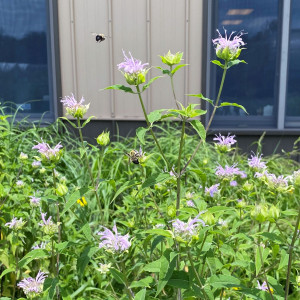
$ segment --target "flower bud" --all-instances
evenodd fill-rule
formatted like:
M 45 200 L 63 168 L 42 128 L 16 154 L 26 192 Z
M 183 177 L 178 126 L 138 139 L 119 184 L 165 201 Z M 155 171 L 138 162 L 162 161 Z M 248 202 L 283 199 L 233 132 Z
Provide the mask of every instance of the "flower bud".
M 174 205 L 169 205 L 167 209 L 167 215 L 172 218 L 176 217 L 176 209 Z
M 28 159 L 28 155 L 22 152 L 21 151 L 19 158 L 22 160 L 27 160 Z
M 253 188 L 253 184 L 252 184 L 247 181 L 246 181 L 243 186 L 243 189 L 248 192 L 250 192 Z
M 273 223 L 279 218 L 280 214 L 280 209 L 273 205 L 269 208 L 268 213 L 268 220 L 272 223 Z
M 67 194 L 68 190 L 67 186 L 64 184 L 60 183 L 56 186 L 58 187 L 55 189 L 56 194 L 59 196 L 63 196 Z
M 145 82 L 146 81 L 146 77 L 147 71 L 143 71 L 145 72 L 137 73 L 124 73 L 124 76 L 126 80 L 129 85 L 134 85 L 136 86 L 141 84 Z
M 268 217 L 268 209 L 266 205 L 262 204 L 258 205 L 257 205 L 252 209 L 251 213 L 251 217 L 252 219 L 261 223 L 265 222 L 267 217 Z
M 110 143 L 110 132 L 105 132 L 103 131 L 97 138 L 97 143 L 102 146 L 105 146 Z
M 164 56 L 160 56 L 163 63 L 169 65 L 167 66 L 172 66 L 176 64 L 179 64 L 182 59 L 183 53 L 184 52 L 177 52 L 176 54 L 172 54 L 169 49 L 167 54 Z
M 41 173 L 39 174 L 44 174 L 46 171 L 47 170 L 43 167 L 44 168 L 41 168 L 39 172 Z
M 244 208 L 246 206 L 246 202 L 242 199 L 238 199 L 236 203 L 236 207 L 239 208 Z
M 202 218 L 206 225 L 207 225 L 211 226 L 215 224 L 216 222 L 215 218 L 213 214 L 209 212 L 207 212 L 203 214 L 202 217 Z

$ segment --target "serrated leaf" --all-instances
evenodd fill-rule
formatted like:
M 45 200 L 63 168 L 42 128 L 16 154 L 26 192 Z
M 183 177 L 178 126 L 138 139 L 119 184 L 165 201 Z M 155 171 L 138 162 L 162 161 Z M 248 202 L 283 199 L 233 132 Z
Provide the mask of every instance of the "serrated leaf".
M 44 258 L 49 257 L 49 252 L 43 249 L 34 249 L 28 253 L 19 261 L 18 266 L 20 268 L 24 267 L 25 266 L 33 260 L 36 259 Z
M 279 270 L 287 266 L 288 264 L 289 255 L 288 254 L 283 248 L 281 251 L 281 255 L 280 262 L 278 267 L 278 271 Z
M 141 290 L 137 293 L 136 294 L 134 298 L 134 300 L 145 300 L 146 294 L 146 289 L 142 289 L 144 290 Z
M 180 64 L 182 65 L 177 65 L 171 72 L 171 74 L 174 74 L 181 68 L 188 65 L 189 64 Z
M 212 286 L 216 288 L 229 287 L 236 287 L 240 285 L 240 281 L 238 278 L 228 275 L 212 275 L 208 280 L 208 281 Z
M 187 94 L 187 96 L 195 97 L 199 98 L 208 102 L 213 106 L 214 106 L 214 101 L 210 99 L 203 96 L 203 94 L 199 93 L 201 94 Z
M 274 233 L 266 232 L 262 233 L 260 235 L 268 239 L 268 240 L 272 240 L 274 242 L 278 242 L 283 243 L 284 241 L 281 237 Z
M 198 120 L 194 120 L 190 121 L 190 122 L 192 126 L 196 131 L 202 140 L 205 141 L 206 137 L 206 131 L 204 127 L 200 121 Z
M 85 237 L 86 237 L 89 242 L 91 242 L 93 238 L 92 236 L 91 229 L 89 223 L 87 223 L 82 227 L 82 231 Z
M 149 129 L 142 127 L 140 127 L 136 129 L 136 134 L 139 140 L 142 145 L 145 145 L 145 135 L 148 130 Z
M 118 283 L 126 285 L 126 280 L 125 275 L 116 269 L 114 268 L 109 268 L 110 272 L 113 277 Z
M 43 286 L 43 291 L 47 291 L 48 299 L 53 299 L 56 289 L 56 285 L 57 285 L 59 281 L 58 278 L 51 278 L 49 277 L 45 279 Z
M 149 114 L 148 115 L 148 119 L 151 124 L 152 124 L 157 121 L 161 119 L 162 115 L 161 112 L 166 111 L 165 109 L 160 109 L 158 110 L 153 111 Z
M 218 107 L 230 106 L 234 106 L 239 108 L 243 110 L 244 112 L 248 114 L 248 113 L 244 107 L 243 106 L 236 103 L 222 102 Z
M 147 178 L 142 185 L 142 189 L 155 185 L 155 184 L 166 180 L 170 178 L 170 174 L 168 173 L 156 173 Z
M 163 76 L 158 76 L 156 77 L 155 77 L 151 79 L 150 79 L 148 83 L 144 85 L 142 91 L 146 90 L 154 81 Z
M 92 118 L 97 118 L 94 116 L 90 116 L 89 118 L 85 120 L 81 127 L 83 128 L 90 122 Z
M 60 119 L 66 120 L 73 128 L 77 128 L 77 125 L 67 118 L 65 117 L 60 117 Z
M 62 217 L 77 201 L 79 199 L 89 190 L 86 188 L 81 188 L 81 189 L 76 191 L 69 196 L 67 200 L 64 208 L 61 214 Z
M 187 289 L 189 289 L 190 282 L 189 281 L 189 274 L 184 271 L 178 271 L 174 270 L 172 275 L 167 284 L 176 288 Z
M 235 59 L 237 60 L 235 60 L 228 62 L 227 66 L 227 70 L 228 69 L 233 66 L 238 64 L 243 63 L 247 64 L 248 63 L 243 60 Z
M 158 260 L 151 262 L 144 266 L 143 270 L 148 272 L 155 273 L 159 272 L 161 267 L 161 262 L 159 258 Z
M 210 62 L 222 68 L 223 69 L 224 69 L 224 65 L 219 61 L 217 60 L 213 60 Z
M 57 249 L 59 253 L 62 253 L 64 249 L 68 246 L 69 242 L 65 241 L 67 242 L 62 242 L 58 244 L 56 244 L 55 248 Z
M 99 249 L 99 247 L 95 247 L 87 246 L 83 251 L 77 261 L 77 269 L 78 273 L 81 277 L 84 275 L 84 271 L 91 258 Z
M 116 90 L 122 90 L 122 91 L 135 94 L 131 88 L 123 85 L 112 85 L 114 86 L 110 86 L 103 89 L 101 90 L 107 90 L 111 89 Z
M 152 276 L 148 276 L 144 278 L 139 280 L 140 281 L 133 281 L 131 285 L 130 284 L 130 288 L 145 287 L 150 287 L 150 285 L 154 280 Z

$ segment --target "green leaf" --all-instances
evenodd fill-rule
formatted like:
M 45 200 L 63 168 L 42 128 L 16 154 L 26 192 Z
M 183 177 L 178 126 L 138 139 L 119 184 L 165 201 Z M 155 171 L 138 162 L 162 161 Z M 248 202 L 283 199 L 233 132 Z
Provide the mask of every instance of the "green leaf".
M 146 179 L 142 185 L 142 188 L 140 189 L 144 189 L 151 186 L 155 185 L 155 184 L 166 180 L 170 178 L 170 174 L 168 173 L 157 173 L 153 175 L 152 175 Z
M 135 94 L 131 88 L 123 85 L 112 85 L 114 86 L 110 86 L 103 89 L 102 90 L 114 89 L 115 90 L 122 90 L 122 91 Z
M 92 118 L 97 118 L 94 116 L 90 116 L 89 118 L 85 120 L 81 127 L 83 128 L 90 122 Z
M 135 180 L 131 180 L 126 182 L 117 190 L 117 191 L 112 200 L 111 199 L 111 203 L 123 192 L 128 189 L 134 186 L 141 184 L 142 183 Z
M 244 112 L 248 114 L 248 113 L 244 107 L 243 106 L 236 103 L 222 102 L 218 107 L 230 106 L 234 106 L 239 108 L 243 110 Z
M 173 236 L 171 232 L 169 230 L 159 229 L 149 229 L 151 230 L 146 230 L 145 233 L 153 234 L 154 235 L 158 235 L 166 237 L 171 237 Z
M 69 242 L 65 241 L 67 242 L 62 242 L 58 244 L 56 244 L 55 248 L 57 249 L 59 253 L 62 253 L 64 249 L 68 246 Z
M 11 268 L 7 268 L 9 269 L 5 269 L 1 274 L 0 279 L 7 274 L 15 271 L 15 269 Z
M 279 270 L 287 266 L 288 264 L 289 255 L 288 254 L 283 248 L 281 251 L 281 257 L 280 262 L 278 267 L 278 271 Z
M 49 277 L 45 279 L 43 286 L 43 291 L 47 291 L 48 299 L 53 299 L 56 289 L 56 285 L 57 285 L 59 281 L 58 278 L 51 278 Z
M 210 62 L 222 68 L 223 70 L 224 68 L 224 66 L 221 62 L 217 60 L 214 60 Z
M 212 207 L 207 209 L 208 211 L 212 213 L 219 212 L 231 211 L 236 210 L 232 207 L 220 206 L 214 206 Z
M 153 111 L 149 114 L 148 115 L 148 119 L 151 124 L 152 124 L 157 121 L 161 119 L 162 115 L 161 112 L 166 111 L 166 109 L 160 109 L 158 110 Z
M 187 94 L 187 96 L 195 97 L 199 98 L 208 102 L 213 106 L 214 106 L 214 101 L 210 99 L 203 96 L 203 94 L 199 93 L 201 94 Z
M 212 275 L 208 280 L 208 281 L 212 286 L 216 288 L 229 287 L 236 287 L 240 285 L 240 281 L 238 278 L 228 275 Z
M 79 199 L 89 190 L 86 188 L 81 188 L 73 193 L 73 194 L 69 196 L 67 200 L 64 208 L 61 214 L 62 217 L 77 201 Z
M 145 287 L 151 288 L 150 287 L 150 285 L 154 280 L 152 276 L 148 276 L 138 281 L 133 281 L 131 285 L 130 284 L 130 288 Z
M 268 239 L 269 240 L 273 240 L 271 241 L 276 242 L 283 243 L 284 241 L 281 237 L 274 233 L 266 232 L 262 233 L 260 235 Z
M 161 266 L 159 274 L 159 280 L 158 282 L 156 296 L 160 293 L 167 283 L 171 277 L 174 270 L 176 266 L 176 258 L 178 254 L 178 253 L 173 252 L 172 253 L 170 249 L 167 249 L 164 253 L 160 260 L 160 264 Z
M 228 69 L 233 66 L 238 64 L 243 63 L 247 64 L 248 63 L 243 60 L 235 59 L 237 60 L 235 60 L 228 62 L 227 66 L 227 70 Z
M 177 65 L 171 72 L 171 74 L 174 74 L 181 68 L 188 65 L 189 64 L 180 64 L 182 65 Z
M 178 271 L 174 270 L 172 275 L 167 284 L 176 288 L 187 289 L 189 289 L 189 278 L 188 273 L 187 273 L 183 271 Z
M 59 118 L 67 121 L 73 128 L 77 128 L 77 125 L 67 118 L 65 117 L 59 117 Z
M 206 131 L 204 127 L 200 121 L 198 120 L 194 120 L 190 121 L 190 122 L 192 126 L 196 131 L 202 140 L 205 141 L 206 137 Z
M 134 300 L 145 300 L 146 294 L 146 289 L 142 289 L 144 290 L 141 290 L 137 293 L 136 294 L 134 298 Z
M 149 129 L 142 127 L 140 127 L 136 129 L 136 134 L 139 140 L 142 145 L 145 145 L 145 135 L 148 130 Z
M 158 76 L 156 77 L 155 77 L 151 79 L 150 79 L 148 83 L 144 85 L 142 91 L 146 90 L 154 81 L 163 76 Z
M 110 268 L 109 270 L 113 277 L 118 283 L 126 285 L 126 279 L 125 275 L 116 269 L 114 268 Z
M 91 229 L 89 223 L 87 223 L 81 228 L 83 229 L 81 229 L 85 237 L 86 237 L 89 242 L 91 242 L 93 238 L 92 236 Z
M 19 261 L 18 266 L 20 268 L 24 267 L 25 266 L 33 260 L 35 259 L 39 259 L 49 257 L 49 252 L 43 249 L 34 249 L 28 253 Z
M 151 262 L 144 266 L 143 270 L 149 272 L 153 273 L 157 273 L 160 272 L 161 264 L 161 259 L 158 259 L 158 260 Z
M 80 277 L 81 275 L 81 278 L 84 274 L 84 271 L 91 258 L 99 249 L 99 247 L 95 247 L 87 246 L 81 254 L 77 261 L 77 271 Z

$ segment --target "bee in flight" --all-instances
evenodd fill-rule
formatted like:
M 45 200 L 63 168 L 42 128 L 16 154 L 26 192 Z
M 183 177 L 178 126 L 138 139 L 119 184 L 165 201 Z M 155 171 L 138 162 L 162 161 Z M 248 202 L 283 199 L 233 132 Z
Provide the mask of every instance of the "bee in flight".
M 107 36 L 103 34 L 93 32 L 91 33 L 94 37 L 95 35 L 95 37 L 96 42 L 100 42 L 99 43 L 105 40 L 108 36 Z
M 125 152 L 125 154 L 129 157 L 129 161 L 135 164 L 139 164 L 140 163 L 139 160 L 141 158 L 144 156 L 144 152 L 143 154 L 141 147 L 139 151 L 135 150 L 132 150 L 128 153 Z

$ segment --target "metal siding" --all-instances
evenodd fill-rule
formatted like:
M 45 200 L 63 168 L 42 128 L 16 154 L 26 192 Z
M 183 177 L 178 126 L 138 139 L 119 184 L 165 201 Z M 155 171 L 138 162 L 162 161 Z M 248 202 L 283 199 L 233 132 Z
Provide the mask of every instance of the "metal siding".
M 62 94 L 67 95 L 74 93 L 79 97 L 84 96 L 91 105 L 88 115 L 94 115 L 98 119 L 137 120 L 144 120 L 137 95 L 130 94 L 119 91 L 99 91 L 99 89 L 115 84 L 126 84 L 122 75 L 117 69 L 117 64 L 123 60 L 122 49 L 131 52 L 133 56 L 154 66 L 162 65 L 161 60 L 158 55 L 164 55 L 169 50 L 173 52 L 184 51 L 184 63 L 190 64 L 186 70 L 180 69 L 174 79 L 176 93 L 178 100 L 184 104 L 188 101 L 195 103 L 196 99 L 184 96 L 188 93 L 199 93 L 201 78 L 202 1 L 195 0 L 90 0 L 58 0 L 61 62 Z M 148 114 L 154 109 L 175 107 L 169 78 L 164 76 L 153 83 L 149 90 L 142 94 Z M 90 32 L 96 32 L 112 35 L 106 41 L 97 44 Z M 153 68 L 148 72 L 148 78 L 161 75 L 157 69 Z

